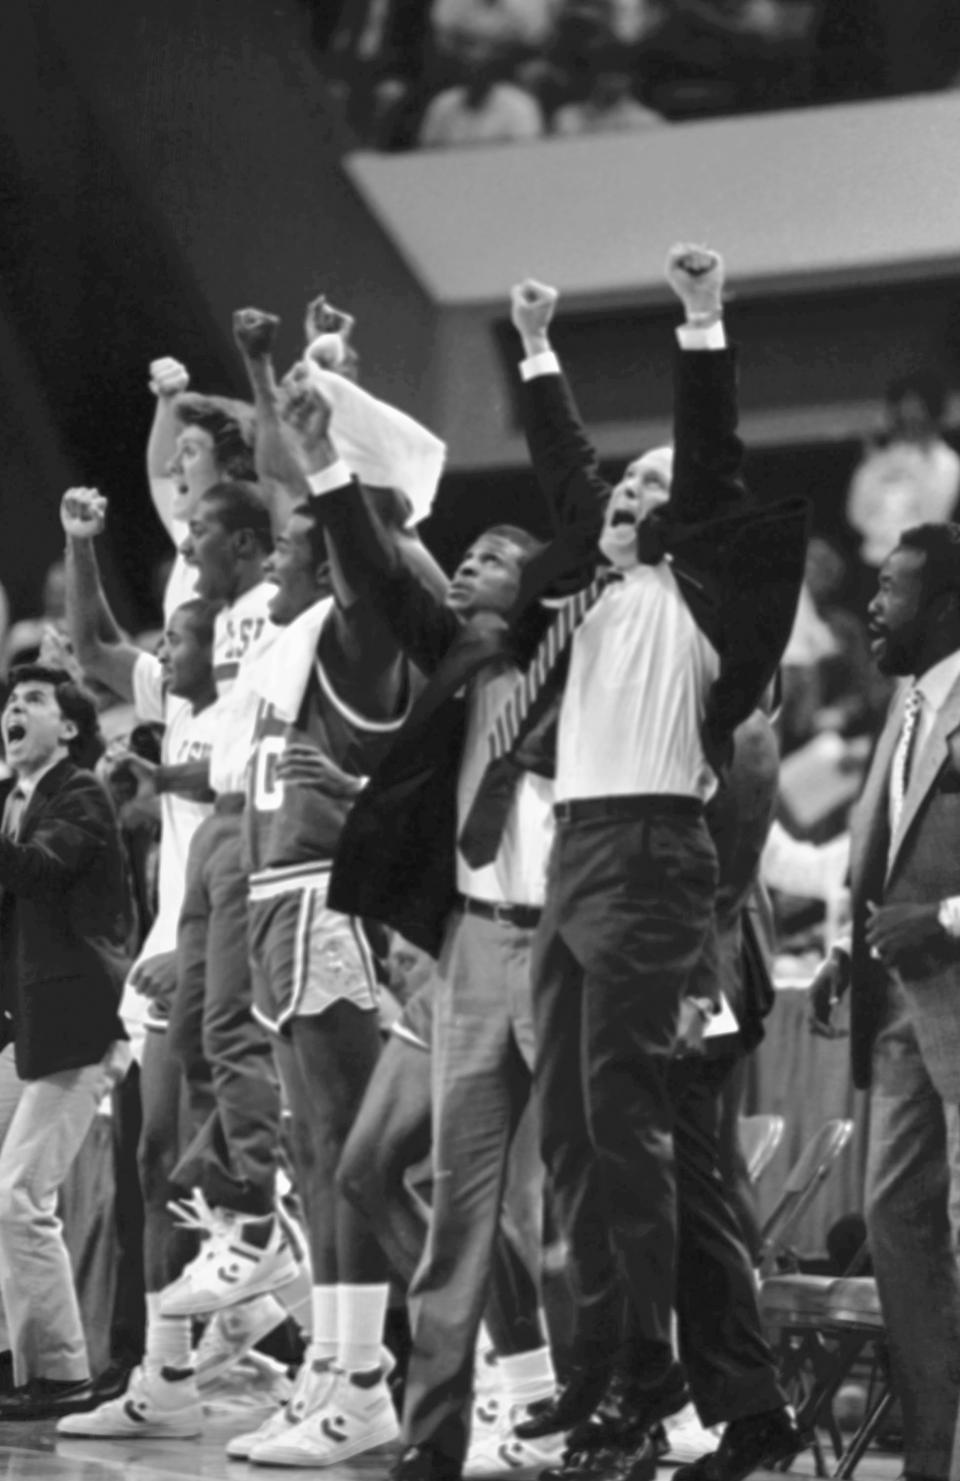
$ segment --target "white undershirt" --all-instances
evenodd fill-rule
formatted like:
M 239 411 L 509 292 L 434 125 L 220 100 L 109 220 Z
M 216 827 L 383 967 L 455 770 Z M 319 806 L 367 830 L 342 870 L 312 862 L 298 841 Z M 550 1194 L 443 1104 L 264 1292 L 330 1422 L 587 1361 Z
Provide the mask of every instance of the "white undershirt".
M 457 889 L 465 895 L 492 902 L 542 906 L 545 896 L 547 863 L 554 832 L 553 808 L 554 788 L 550 780 L 524 770 L 520 777 L 497 855 L 491 863 L 478 870 L 471 869 L 457 850 Z M 520 671 L 508 665 L 499 672 L 481 677 L 469 689 L 467 730 L 458 782 L 458 833 L 465 822 L 487 763 L 486 737 L 517 683 Z

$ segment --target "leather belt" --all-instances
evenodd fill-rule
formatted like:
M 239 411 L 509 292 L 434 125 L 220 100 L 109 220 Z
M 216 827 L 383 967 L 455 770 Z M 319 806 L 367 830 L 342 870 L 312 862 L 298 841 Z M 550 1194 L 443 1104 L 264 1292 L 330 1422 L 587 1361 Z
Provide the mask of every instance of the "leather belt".
M 464 912 L 519 929 L 532 930 L 538 925 L 542 912 L 541 907 L 497 902 L 491 902 L 459 894 L 458 899 L 459 906 Z
M 703 815 L 704 805 L 700 798 L 684 795 L 655 793 L 612 796 L 562 801 L 555 804 L 553 812 L 558 823 L 565 824 L 605 819 L 613 821 L 665 817 L 699 818 Z

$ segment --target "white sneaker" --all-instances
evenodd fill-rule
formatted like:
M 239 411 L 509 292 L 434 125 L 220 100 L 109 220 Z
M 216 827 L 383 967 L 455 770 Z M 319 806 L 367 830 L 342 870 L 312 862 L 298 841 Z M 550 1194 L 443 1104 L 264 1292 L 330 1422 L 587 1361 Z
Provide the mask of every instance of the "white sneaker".
M 132 1373 L 126 1394 L 101 1405 L 93 1411 L 63 1416 L 57 1424 L 57 1434 L 85 1438 L 194 1438 L 202 1434 L 203 1412 L 193 1373 L 174 1374 L 172 1370 L 163 1368 L 157 1373 L 139 1367 Z
M 248 1458 L 253 1464 L 313 1467 L 332 1466 L 395 1440 L 399 1436 L 400 1428 L 388 1386 L 381 1368 L 368 1373 L 348 1374 L 338 1370 L 336 1385 L 324 1404 L 291 1429 L 258 1443 L 251 1449 Z
M 215 1384 L 259 1341 L 287 1318 L 285 1308 L 271 1295 L 266 1294 L 216 1313 L 211 1318 L 192 1356 L 192 1364 L 200 1390 Z
M 242 1221 L 236 1220 L 211 1236 L 206 1245 L 175 1282 L 161 1294 L 160 1311 L 165 1318 L 203 1315 L 219 1311 L 259 1295 L 271 1293 L 298 1277 L 298 1267 L 282 1225 L 274 1216 L 269 1240 L 263 1249 L 241 1238 Z
M 723 1427 L 719 1426 L 713 1429 L 707 1429 L 702 1426 L 693 1405 L 689 1404 L 675 1415 L 665 1421 L 669 1450 L 666 1459 L 671 1463 L 691 1463 L 703 1456 L 716 1451 L 720 1443 Z
M 500 1396 L 485 1395 L 478 1398 L 473 1405 L 470 1443 L 463 1467 L 463 1476 L 499 1475 L 518 1470 L 554 1465 L 561 1459 L 564 1448 L 564 1435 L 546 1436 L 534 1441 L 521 1440 L 514 1434 L 514 1425 L 528 1414 L 525 1406 L 508 1406 Z
M 226 1445 L 226 1455 L 232 1459 L 249 1460 L 253 1447 L 288 1432 L 316 1409 L 322 1406 L 335 1389 L 338 1372 L 331 1359 L 306 1362 L 301 1366 L 289 1402 L 269 1416 L 256 1430 L 233 1436 Z

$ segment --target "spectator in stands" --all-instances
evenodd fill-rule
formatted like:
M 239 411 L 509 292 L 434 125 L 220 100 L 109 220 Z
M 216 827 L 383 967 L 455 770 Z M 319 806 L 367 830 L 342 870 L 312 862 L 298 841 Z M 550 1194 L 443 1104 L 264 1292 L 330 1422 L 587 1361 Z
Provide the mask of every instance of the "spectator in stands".
M 660 125 L 663 121 L 659 116 L 639 103 L 633 93 L 631 76 L 623 65 L 620 48 L 600 53 L 593 57 L 593 69 L 587 94 L 582 100 L 566 103 L 557 109 L 552 122 L 552 131 L 559 135 L 578 135 L 590 133 L 636 132 Z
M 902 376 L 891 382 L 885 394 L 883 427 L 878 437 L 869 444 L 851 482 L 847 503 L 847 521 L 861 536 L 860 558 L 873 570 L 883 563 L 905 529 L 923 523 L 947 521 L 955 517 L 960 489 L 960 458 L 942 437 L 947 394 L 939 377 L 924 372 Z
M 488 30 L 467 29 L 451 34 L 449 41 L 459 81 L 438 94 L 427 108 L 419 133 L 419 144 L 428 147 L 451 147 L 531 140 L 540 137 L 544 131 L 543 115 L 536 99 L 513 80 L 514 59 L 512 46 L 492 27 Z
M 64 628 L 65 610 L 65 578 L 63 562 L 59 559 L 49 567 L 45 575 L 43 584 L 41 610 L 38 615 L 19 620 L 9 629 L 3 651 L 2 670 L 4 676 L 14 665 L 38 661 L 45 628 L 51 627 L 62 633 Z
M 57 1193 L 82 1144 L 100 1102 L 129 1064 L 129 1050 L 117 1010 L 125 968 L 128 902 L 117 820 L 104 788 L 88 770 L 101 750 L 94 703 L 61 671 L 31 665 L 15 671 L 0 726 L 15 784 L 7 789 L 0 840 L 0 883 L 4 892 L 0 926 L 0 1036 L 5 1046 L 0 1054 L 0 1290 L 12 1348 L 16 1390 L 0 1400 L 0 1420 L 40 1418 L 90 1406 L 92 1399 L 87 1352 L 68 1255 L 56 1213 Z

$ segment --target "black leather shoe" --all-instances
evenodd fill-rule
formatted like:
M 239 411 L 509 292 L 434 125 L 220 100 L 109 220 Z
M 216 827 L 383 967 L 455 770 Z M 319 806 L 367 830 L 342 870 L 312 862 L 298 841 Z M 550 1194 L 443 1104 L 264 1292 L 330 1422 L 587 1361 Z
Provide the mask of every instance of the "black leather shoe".
M 610 1378 L 610 1369 L 606 1366 L 575 1365 L 568 1370 L 564 1380 L 553 1397 L 528 1406 L 528 1417 L 515 1426 L 515 1433 L 519 1439 L 530 1440 L 553 1434 L 567 1432 L 588 1419 L 603 1396 Z
M 599 1424 L 608 1438 L 629 1440 L 646 1434 L 663 1421 L 684 1408 L 690 1398 L 683 1370 L 679 1365 L 673 1365 L 656 1385 L 645 1386 L 632 1375 L 616 1372 L 611 1378 L 600 1402 L 594 1411 L 591 1422 Z
M 8 1395 L 0 1396 L 0 1422 L 26 1421 L 60 1416 L 89 1409 L 95 1406 L 96 1400 L 90 1380 L 68 1381 L 34 1378 L 26 1385 L 15 1389 Z
M 458 1481 L 462 1473 L 462 1466 L 432 1446 L 424 1444 L 411 1446 L 402 1451 L 390 1471 L 391 1481 Z
M 93 1392 L 97 1405 L 112 1400 L 126 1393 L 129 1385 L 131 1375 L 138 1364 L 137 1360 L 130 1358 L 113 1360 L 109 1365 L 93 1382 Z
M 653 1481 L 657 1474 L 658 1457 L 661 1453 L 654 1433 L 636 1436 L 629 1441 L 585 1445 L 580 1448 L 567 1447 L 561 1465 L 540 1472 L 539 1481 Z
M 756 1469 L 792 1459 L 803 1447 L 803 1437 L 789 1411 L 785 1407 L 729 1421 L 717 1452 L 706 1455 L 689 1465 L 681 1465 L 674 1473 L 674 1481 L 742 1481 Z

